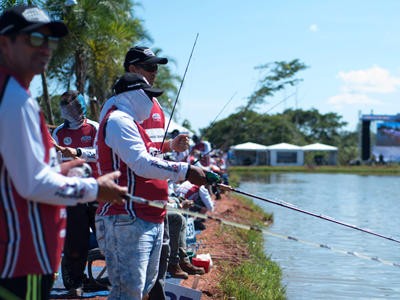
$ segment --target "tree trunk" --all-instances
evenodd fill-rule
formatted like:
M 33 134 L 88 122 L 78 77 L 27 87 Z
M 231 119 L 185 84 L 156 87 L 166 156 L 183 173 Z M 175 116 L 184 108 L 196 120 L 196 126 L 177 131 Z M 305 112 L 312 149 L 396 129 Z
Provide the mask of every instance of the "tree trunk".
M 75 67 L 76 83 L 76 87 L 79 92 L 83 95 L 84 95 L 86 76 L 87 68 L 86 59 L 85 55 L 82 49 L 82 47 L 78 47 L 78 48 L 75 53 Z
M 43 99 L 45 104 L 46 110 L 46 118 L 48 123 L 52 125 L 56 125 L 54 123 L 54 118 L 51 107 L 51 103 L 49 97 L 47 85 L 47 81 L 46 74 L 47 73 L 43 72 L 41 74 L 43 93 Z

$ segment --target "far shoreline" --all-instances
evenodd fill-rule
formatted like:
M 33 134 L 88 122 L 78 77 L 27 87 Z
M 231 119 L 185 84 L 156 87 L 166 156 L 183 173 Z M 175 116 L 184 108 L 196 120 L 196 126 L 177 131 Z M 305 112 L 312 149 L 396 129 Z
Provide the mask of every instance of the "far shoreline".
M 314 165 L 294 166 L 264 166 L 266 165 L 258 166 L 229 166 L 228 170 L 230 174 L 231 173 L 236 173 L 239 175 L 245 173 L 263 173 L 286 172 L 320 173 L 340 173 L 349 174 L 372 175 L 387 175 L 400 176 L 400 164 L 388 164 L 386 165 L 371 165 L 349 166 L 318 166 Z

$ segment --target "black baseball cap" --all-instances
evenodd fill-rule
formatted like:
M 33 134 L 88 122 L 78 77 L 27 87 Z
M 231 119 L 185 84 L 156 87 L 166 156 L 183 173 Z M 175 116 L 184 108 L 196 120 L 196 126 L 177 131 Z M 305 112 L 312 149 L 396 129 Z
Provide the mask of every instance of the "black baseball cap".
M 135 46 L 137 47 L 130 48 L 128 52 L 126 54 L 124 63 L 124 67 L 127 71 L 128 66 L 132 64 L 167 64 L 169 59 L 165 58 L 156 56 L 150 48 L 146 47 Z
M 142 89 L 150 98 L 159 96 L 163 93 L 163 89 L 152 88 L 144 78 L 144 77 L 136 73 L 129 72 L 124 74 L 121 78 L 120 77 L 114 85 L 113 89 L 116 95 L 129 91 L 134 90 Z
M 28 33 L 33 31 L 41 27 L 46 26 L 51 30 L 53 35 L 57 37 L 62 37 L 68 34 L 68 30 L 66 26 L 63 22 L 59 21 L 52 21 L 44 11 L 35 6 L 27 5 L 18 5 L 4 11 L 0 18 L 0 35 L 7 35 L 14 34 L 22 32 Z

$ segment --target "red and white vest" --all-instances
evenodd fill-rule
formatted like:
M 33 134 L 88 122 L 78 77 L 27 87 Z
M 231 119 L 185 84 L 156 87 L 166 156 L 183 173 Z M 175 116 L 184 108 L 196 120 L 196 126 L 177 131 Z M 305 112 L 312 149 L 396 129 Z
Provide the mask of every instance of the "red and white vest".
M 105 174 L 120 169 L 121 175 L 118 179 L 118 184 L 122 186 L 127 186 L 129 193 L 135 196 L 142 197 L 148 200 L 168 200 L 168 185 L 166 180 L 149 179 L 136 175 L 134 171 L 128 167 L 112 149 L 106 145 L 105 140 L 107 132 L 107 122 L 111 113 L 117 108 L 114 105 L 107 113 L 101 122 L 99 127 L 97 140 L 98 164 L 101 174 Z M 166 214 L 166 210 L 148 206 L 131 201 L 127 201 L 124 205 L 112 205 L 109 203 L 100 203 L 97 212 L 98 215 L 112 215 L 125 214 L 134 215 L 146 221 L 156 223 L 162 223 Z M 138 128 L 147 150 L 149 151 L 150 147 L 156 147 L 150 139 L 145 130 L 142 126 L 135 122 Z

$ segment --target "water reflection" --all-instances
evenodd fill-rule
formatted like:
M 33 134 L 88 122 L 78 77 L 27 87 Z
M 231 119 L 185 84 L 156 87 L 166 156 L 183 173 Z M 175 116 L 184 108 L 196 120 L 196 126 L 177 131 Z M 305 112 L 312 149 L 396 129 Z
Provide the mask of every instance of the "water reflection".
M 267 184 L 280 183 L 292 183 L 301 182 L 301 178 L 290 178 L 286 176 L 285 177 L 285 173 L 272 173 L 267 175 L 260 173 L 245 173 L 247 174 L 242 174 L 240 177 L 240 181 L 241 183 L 248 182 L 267 183 Z
M 391 176 L 367 176 L 339 174 L 280 173 L 276 174 L 258 175 L 241 181 L 240 190 L 266 198 L 289 202 L 305 210 L 329 216 L 341 221 L 400 239 L 400 214 L 398 178 Z M 324 249 L 315 248 L 291 241 L 265 236 L 266 253 L 275 261 L 279 263 L 283 271 L 283 281 L 287 288 L 287 299 L 400 299 L 400 268 L 384 265 L 376 262 L 340 254 Z M 296 237 L 300 239 L 328 245 L 345 250 L 359 252 L 396 262 L 400 262 L 399 250 L 400 244 L 389 241 L 284 208 L 255 199 L 254 201 L 266 210 L 274 214 L 274 224 L 270 229 L 275 232 Z

